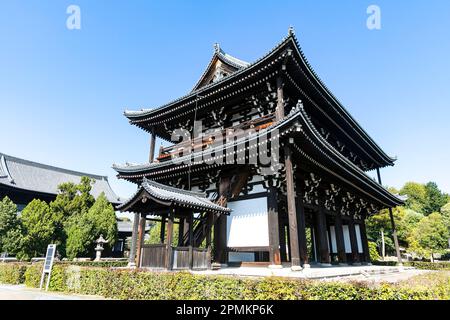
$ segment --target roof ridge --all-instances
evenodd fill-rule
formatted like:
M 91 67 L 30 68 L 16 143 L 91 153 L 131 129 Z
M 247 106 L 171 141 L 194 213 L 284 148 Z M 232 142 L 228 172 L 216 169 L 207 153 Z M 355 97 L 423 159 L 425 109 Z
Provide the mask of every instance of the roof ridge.
M 5 161 L 7 160 L 30 165 L 44 169 L 50 169 L 50 170 L 62 172 L 67 173 L 71 173 L 75 175 L 83 176 L 87 176 L 91 178 L 93 178 L 97 180 L 104 180 L 108 181 L 108 176 L 93 174 L 88 173 L 69 169 L 64 168 L 46 164 L 21 158 L 12 156 L 2 153 L 0 153 L 0 157 L 4 157 Z

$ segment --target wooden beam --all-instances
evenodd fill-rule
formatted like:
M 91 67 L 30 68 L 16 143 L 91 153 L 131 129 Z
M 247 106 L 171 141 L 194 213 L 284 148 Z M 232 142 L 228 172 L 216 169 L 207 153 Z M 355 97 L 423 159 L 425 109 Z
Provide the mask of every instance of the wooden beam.
M 286 231 L 285 224 L 282 219 L 280 213 L 279 216 L 279 228 L 280 248 L 280 258 L 282 262 L 287 262 L 288 260 L 287 256 L 286 243 L 287 243 L 286 238 Z
M 178 239 L 178 246 L 183 246 L 183 240 L 185 231 L 184 226 L 185 228 L 185 218 L 180 218 L 179 221 Z
M 290 148 L 287 144 L 284 148 L 285 156 L 286 185 L 287 197 L 288 218 L 289 222 L 290 247 L 291 257 L 291 270 L 301 270 L 301 263 L 299 253 L 299 242 L 298 238 L 297 215 L 295 199 L 294 181 L 292 159 L 292 153 Z
M 336 239 L 337 254 L 339 263 L 346 264 L 347 262 L 347 258 L 345 248 L 345 243 L 344 238 L 342 221 L 342 217 L 340 212 L 336 212 L 335 218 L 335 222 L 334 226 Z
M 270 249 L 269 253 L 269 257 L 271 265 L 281 265 L 280 247 L 279 228 L 278 208 L 277 197 L 277 189 L 274 187 L 269 187 L 267 200 L 268 204 L 268 219 L 269 245 Z
M 223 264 L 227 264 L 226 240 L 227 234 L 227 217 L 224 215 L 220 215 L 217 219 L 215 223 L 214 230 L 214 261 Z M 231 181 L 229 177 L 221 177 L 219 181 L 219 185 L 218 196 L 220 197 L 225 196 L 223 197 L 228 197 L 230 189 L 230 183 Z

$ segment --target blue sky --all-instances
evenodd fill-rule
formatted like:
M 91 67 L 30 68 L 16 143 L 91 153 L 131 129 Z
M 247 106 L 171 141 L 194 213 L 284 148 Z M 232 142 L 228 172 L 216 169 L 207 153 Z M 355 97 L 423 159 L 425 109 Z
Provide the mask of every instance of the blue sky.
M 399 187 L 406 181 L 436 181 L 445 191 L 450 192 L 450 143 L 450 2 L 446 0 L 422 1 L 363 1 L 254 1 L 135 1 L 77 0 L 65 1 L 1 0 L 0 6 L 0 152 L 62 167 L 93 173 L 108 175 L 113 189 L 124 198 L 136 190 L 134 185 L 116 179 L 111 166 L 114 162 L 144 162 L 148 156 L 149 135 L 130 124 L 123 115 L 123 110 L 156 107 L 187 93 L 198 79 L 213 53 L 213 43 L 218 42 L 225 51 L 243 60 L 254 61 L 273 47 L 285 36 L 290 25 L 294 26 L 301 45 L 311 64 L 322 79 L 356 119 L 387 153 L 398 157 L 397 166 L 381 170 L 384 184 Z M 81 8 L 81 30 L 67 30 L 66 25 L 66 9 L 73 3 Z M 372 3 L 381 8 L 381 30 L 370 30 L 366 28 L 367 8 Z

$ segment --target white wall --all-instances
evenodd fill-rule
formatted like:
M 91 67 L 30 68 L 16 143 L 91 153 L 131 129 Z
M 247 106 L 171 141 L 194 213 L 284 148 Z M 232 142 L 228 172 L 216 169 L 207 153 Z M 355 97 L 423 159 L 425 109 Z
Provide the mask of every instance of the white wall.
M 349 229 L 348 225 L 343 225 L 344 242 L 345 246 L 345 252 L 347 253 L 351 253 L 351 245 L 350 238 Z
M 229 202 L 227 206 L 233 210 L 227 218 L 227 246 L 236 248 L 243 247 L 254 247 L 269 246 L 268 218 L 267 197 Z
M 356 238 L 357 239 L 358 253 L 363 253 L 362 244 L 361 233 L 360 226 L 357 224 L 355 224 Z

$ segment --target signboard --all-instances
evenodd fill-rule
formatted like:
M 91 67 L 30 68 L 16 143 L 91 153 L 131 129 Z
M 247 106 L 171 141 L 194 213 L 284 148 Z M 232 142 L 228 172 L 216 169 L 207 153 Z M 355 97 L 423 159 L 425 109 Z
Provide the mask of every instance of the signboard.
M 41 278 L 40 285 L 40 289 L 42 289 L 42 287 L 45 277 L 46 273 L 48 276 L 46 286 L 46 290 L 47 292 L 50 280 L 50 279 L 52 267 L 56 251 L 56 244 L 51 244 L 49 245 L 48 245 L 45 259 L 44 263 L 43 272 Z

